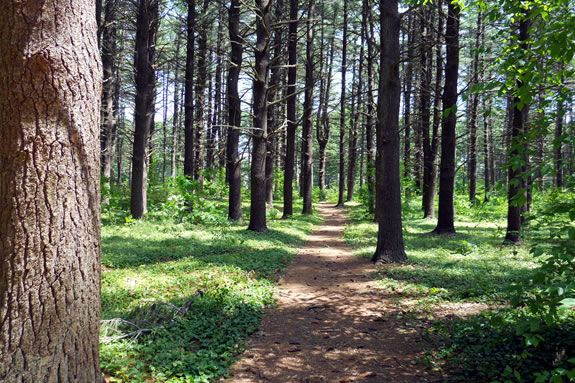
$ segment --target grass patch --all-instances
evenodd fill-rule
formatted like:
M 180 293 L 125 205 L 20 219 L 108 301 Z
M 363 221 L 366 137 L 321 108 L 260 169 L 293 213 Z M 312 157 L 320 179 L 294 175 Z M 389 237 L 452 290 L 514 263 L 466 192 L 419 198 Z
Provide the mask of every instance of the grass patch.
M 258 329 L 265 307 L 273 304 L 273 288 L 277 276 L 283 272 L 306 235 L 319 220 L 317 216 L 296 216 L 289 220 L 270 220 L 268 233 L 262 234 L 247 232 L 244 225 L 219 224 L 213 226 L 178 223 L 171 221 L 144 221 L 127 224 L 111 224 L 103 227 L 102 236 L 104 272 L 102 278 L 102 320 L 121 318 L 137 326 L 143 332 L 125 339 L 104 336 L 101 345 L 101 366 L 112 382 L 209 382 L 226 375 L 229 367 L 237 354 L 241 352 L 248 336 Z M 114 322 L 109 326 L 103 326 L 103 331 L 113 334 L 125 334 L 137 328 L 130 324 Z

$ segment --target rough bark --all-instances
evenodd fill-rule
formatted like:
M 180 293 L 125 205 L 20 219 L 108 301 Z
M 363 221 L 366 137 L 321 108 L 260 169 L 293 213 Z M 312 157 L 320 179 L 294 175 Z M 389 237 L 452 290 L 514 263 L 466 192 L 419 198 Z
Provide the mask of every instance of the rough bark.
M 274 188 L 274 165 L 278 154 L 277 147 L 282 122 L 281 113 L 281 94 L 280 89 L 282 72 L 281 67 L 283 63 L 283 33 L 284 29 L 281 23 L 283 19 L 283 9 L 284 7 L 283 0 L 278 0 L 275 5 L 274 20 L 276 24 L 273 35 L 273 58 L 271 62 L 270 77 L 270 82 L 268 95 L 270 102 L 268 114 L 268 128 L 270 131 L 268 138 L 266 164 L 266 202 L 269 208 L 273 208 Z
M 112 168 L 116 143 L 117 119 L 117 109 L 115 106 L 115 97 L 118 85 L 116 72 L 117 42 L 116 0 L 108 0 L 105 5 L 103 23 L 101 27 L 102 39 L 101 45 L 102 67 L 103 73 L 101 105 L 101 131 L 100 135 L 101 153 L 101 175 L 109 186 L 112 173 Z
M 293 213 L 293 187 L 295 167 L 295 141 L 297 124 L 296 117 L 296 107 L 297 97 L 296 92 L 297 70 L 297 42 L 298 14 L 299 4 L 298 0 L 290 0 L 290 15 L 289 30 L 288 53 L 287 115 L 286 152 L 284 167 L 284 195 L 283 218 L 290 217 Z
M 193 175 L 195 179 L 200 179 L 202 170 L 204 166 L 204 146 L 202 141 L 206 124 L 205 117 L 205 103 L 207 76 L 207 54 L 208 32 L 210 28 L 208 13 L 209 0 L 204 0 L 202 7 L 202 13 L 199 19 L 200 23 L 198 26 L 198 44 L 197 71 L 197 75 L 194 92 L 195 99 L 194 110 L 194 162 Z
M 476 194 L 477 190 L 477 140 L 478 120 L 477 116 L 479 103 L 479 94 L 471 93 L 469 105 L 470 107 L 468 125 L 468 165 L 469 195 L 469 201 L 474 204 L 477 200 Z M 481 39 L 483 26 L 483 15 L 481 11 L 477 14 L 477 20 L 473 52 L 472 75 L 470 86 L 472 87 L 481 81 L 480 64 L 480 60 L 479 51 L 481 47 Z
M 414 45 L 415 47 L 414 19 L 413 13 L 409 13 L 408 18 L 408 38 L 407 57 L 405 69 L 404 106 L 403 124 L 404 126 L 404 153 L 403 157 L 404 165 L 404 178 L 408 180 L 412 171 L 411 166 L 411 106 L 413 71 L 413 59 L 415 58 Z M 411 191 L 409 187 L 405 187 L 405 192 L 408 197 Z
M 375 165 L 374 160 L 375 156 L 373 140 L 374 130 L 374 106 L 375 104 L 373 95 L 374 79 L 374 72 L 373 74 L 375 56 L 373 51 L 374 49 L 374 28 L 371 10 L 371 0 L 364 0 L 364 14 L 367 24 L 367 28 L 365 32 L 367 33 L 367 107 L 365 132 L 366 138 L 366 179 L 368 194 L 368 210 L 370 214 L 375 214 Z
M 314 62 L 314 30 L 312 18 L 314 17 L 315 9 L 315 0 L 309 0 L 308 4 L 306 50 L 306 62 L 305 66 L 306 70 L 305 81 L 304 104 L 302 131 L 302 151 L 303 155 L 302 168 L 302 187 L 303 205 L 302 214 L 312 214 L 312 195 L 313 179 L 312 175 L 313 163 L 313 133 L 312 124 L 313 102 L 313 92 L 315 83 Z
M 171 177 L 176 179 L 177 173 L 177 168 L 178 146 L 180 130 L 180 90 L 179 66 L 180 52 L 180 34 L 176 38 L 175 66 L 174 71 L 174 85 L 173 108 L 173 117 L 171 155 Z
M 253 78 L 253 98 L 254 130 L 252 134 L 252 156 L 250 174 L 251 195 L 250 206 L 250 221 L 247 229 L 258 232 L 267 231 L 265 193 L 266 189 L 265 174 L 266 152 L 268 130 L 267 123 L 268 105 L 269 57 L 271 22 L 271 0 L 255 0 L 256 24 L 255 64 Z
M 155 96 L 155 71 L 154 66 L 156 37 L 159 24 L 159 9 L 157 0 L 139 0 L 137 14 L 137 24 L 135 50 L 135 80 L 136 92 L 135 99 L 134 134 L 132 158 L 131 197 L 131 211 L 132 217 L 138 219 L 143 217 L 147 212 L 147 179 L 149 162 L 150 138 L 153 127 L 155 108 L 154 102 Z
M 436 131 L 430 136 L 431 100 L 432 93 L 431 89 L 432 77 L 432 60 L 433 46 L 432 31 L 434 28 L 434 13 L 431 9 L 424 12 L 420 21 L 423 34 L 420 56 L 420 111 L 419 127 L 422 136 L 423 154 L 422 203 L 422 207 L 424 214 L 424 218 L 432 219 L 434 216 L 434 206 L 433 201 L 435 185 L 435 158 L 436 154 L 433 150 L 434 148 L 432 142 L 436 140 L 437 133 Z
M 456 135 L 457 109 L 457 86 L 459 63 L 459 31 L 460 9 L 457 3 L 448 2 L 448 16 L 446 26 L 446 64 L 444 89 L 442 97 L 443 120 L 442 124 L 441 147 L 438 222 L 434 234 L 455 234 L 454 219 L 454 190 Z
M 10 383 L 63 382 L 102 382 L 99 364 L 100 248 L 99 210 L 100 206 L 99 167 L 100 102 L 102 77 L 94 2 L 82 0 L 35 2 L 20 2 L 1 0 L 0 5 L 0 125 L 0 291 L 0 381 Z
M 346 115 L 345 111 L 346 105 L 346 83 L 347 61 L 348 24 L 348 1 L 344 1 L 343 16 L 343 33 L 342 50 L 341 73 L 340 113 L 339 152 L 339 170 L 338 193 L 338 198 L 337 207 L 344 207 L 345 179 L 345 141 L 346 119 Z
M 238 153 L 241 121 L 241 107 L 238 89 L 238 81 L 242 63 L 243 43 L 239 30 L 240 26 L 240 10 L 241 0 L 232 0 L 229 10 L 228 20 L 229 34 L 231 47 L 230 60 L 230 64 L 228 72 L 227 83 L 228 113 L 228 126 L 226 148 L 226 156 L 227 178 L 229 186 L 228 217 L 231 220 L 236 221 L 240 220 L 242 215 L 241 202 L 241 159 Z
M 194 63 L 195 59 L 195 22 L 196 24 L 195 0 L 187 0 L 187 15 L 186 30 L 187 34 L 186 51 L 185 77 L 184 92 L 184 176 L 191 178 L 194 176 L 195 153 L 194 148 L 194 116 L 193 95 L 194 85 L 195 67 Z
M 505 239 L 505 243 L 516 244 L 521 242 L 522 215 L 525 199 L 521 194 L 526 193 L 525 184 L 525 166 L 512 166 L 512 162 L 518 158 L 525 159 L 527 150 L 524 140 L 524 135 L 528 118 L 528 105 L 522 104 L 518 95 L 514 95 L 513 100 L 513 115 L 511 128 L 510 143 L 508 153 L 508 202 L 507 227 Z M 519 22 L 519 43 L 524 50 L 528 50 L 529 28 L 529 22 L 526 16 Z M 518 90 L 522 85 L 521 80 L 517 80 L 516 85 Z
M 399 120 L 401 89 L 399 75 L 400 49 L 399 45 L 400 23 L 397 0 L 389 0 L 380 3 L 380 37 L 381 41 L 380 58 L 379 94 L 377 108 L 376 140 L 377 144 L 376 161 L 376 188 L 378 227 L 378 237 L 377 246 L 371 261 L 385 263 L 402 262 L 406 260 L 403 237 L 401 207 L 400 170 L 399 163 L 400 149 Z

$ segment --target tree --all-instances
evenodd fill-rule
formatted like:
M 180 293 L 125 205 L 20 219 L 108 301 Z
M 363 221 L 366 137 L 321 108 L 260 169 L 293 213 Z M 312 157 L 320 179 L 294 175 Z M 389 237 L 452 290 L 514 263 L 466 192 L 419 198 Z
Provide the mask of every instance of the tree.
M 154 70 L 156 37 L 159 25 L 159 5 L 157 0 L 139 0 L 137 11 L 136 37 L 135 48 L 135 81 L 136 89 L 134 113 L 134 134 L 132 160 L 131 205 L 132 218 L 140 219 L 147 213 L 147 186 L 149 146 L 151 133 L 153 129 L 155 108 L 155 68 Z
M 195 97 L 194 112 L 195 121 L 194 136 L 194 152 L 193 175 L 196 180 L 200 178 L 200 172 L 204 166 L 203 159 L 203 151 L 202 140 L 205 123 L 205 92 L 208 73 L 207 72 L 207 38 L 210 25 L 208 17 L 208 12 L 209 0 L 203 0 L 202 13 L 199 18 L 198 33 L 198 55 L 196 65 L 198 74 L 196 80 L 194 93 Z
M 102 73 L 97 41 L 97 30 L 94 2 L 80 0 L 64 1 L 54 0 L 40 6 L 22 2 L 0 1 L 0 69 L 2 79 L 0 86 L 0 244 L 0 382 L 101 382 L 98 341 L 100 296 L 99 161 L 100 98 Z
M 102 33 L 101 51 L 102 61 L 103 77 L 101 119 L 101 132 L 100 136 L 101 150 L 101 175 L 105 180 L 106 183 L 110 184 L 115 147 L 117 123 L 117 110 L 115 100 L 118 85 L 116 73 L 117 39 L 116 0 L 109 0 L 105 3 L 103 23 L 101 27 Z
M 376 141 L 377 148 L 376 155 L 376 203 L 378 223 L 378 235 L 377 246 L 371 261 L 386 263 L 402 262 L 406 260 L 403 237 L 401 207 L 401 199 L 399 157 L 400 150 L 399 119 L 401 89 L 399 75 L 400 51 L 399 45 L 400 23 L 397 0 L 380 1 L 380 37 L 381 41 L 380 58 L 379 94 L 377 108 Z
M 508 152 L 508 202 L 507 227 L 505 239 L 505 243 L 516 244 L 521 242 L 522 211 L 526 200 L 525 196 L 526 158 L 526 146 L 524 142 L 526 138 L 526 125 L 528 118 L 528 105 L 520 98 L 518 90 L 525 86 L 519 77 L 516 81 L 516 88 L 513 100 L 513 116 L 511 126 L 511 131 L 510 144 Z M 519 44 L 522 50 L 528 50 L 529 28 L 529 21 L 527 15 L 523 15 L 519 23 Z
M 297 42 L 298 14 L 299 4 L 298 0 L 290 0 L 290 11 L 288 51 L 287 110 L 286 152 L 284 166 L 284 196 L 283 218 L 291 217 L 293 213 L 293 186 L 295 166 L 295 141 L 297 124 L 296 117 L 296 108 L 297 96 L 296 92 L 297 70 Z
M 438 222 L 433 234 L 455 234 L 454 219 L 454 190 L 455 168 L 456 129 L 457 115 L 457 88 L 459 65 L 459 32 L 460 10 L 458 3 L 449 1 L 448 6 L 448 16 L 446 26 L 446 58 L 445 81 L 442 99 L 443 118 L 442 125 L 440 171 L 439 199 L 438 212 Z
M 184 175 L 189 178 L 194 178 L 195 153 L 194 148 L 194 117 L 193 96 L 195 65 L 194 67 L 195 53 L 195 0 L 187 0 L 187 37 L 186 52 L 185 73 L 184 96 Z
M 345 111 L 346 105 L 346 84 L 347 62 L 348 23 L 348 1 L 344 1 L 343 14 L 343 39 L 342 44 L 341 79 L 340 110 L 340 122 L 339 145 L 339 173 L 338 196 L 337 207 L 344 207 L 345 179 L 345 143 L 346 115 Z
M 266 200 L 265 196 L 266 186 L 265 172 L 267 137 L 268 133 L 267 121 L 268 107 L 268 92 L 269 56 L 271 25 L 271 0 L 256 0 L 256 31 L 257 39 L 255 47 L 255 64 L 253 78 L 253 90 L 254 130 L 252 134 L 252 157 L 250 173 L 251 196 L 250 205 L 250 220 L 248 229 L 253 231 L 262 232 L 267 230 L 266 215 Z
M 234 221 L 240 220 L 242 215 L 241 202 L 241 160 L 238 153 L 241 119 L 241 103 L 238 88 L 238 81 L 242 63 L 243 41 L 240 35 L 239 29 L 240 25 L 240 8 L 241 0 L 232 0 L 230 5 L 228 18 L 231 49 L 227 83 L 228 113 L 228 127 L 226 151 L 226 159 L 227 178 L 229 185 L 228 218 Z
M 315 84 L 314 71 L 313 43 L 314 39 L 314 31 L 312 18 L 314 17 L 315 5 L 315 0 L 309 0 L 308 6 L 307 23 L 306 54 L 306 74 L 305 85 L 304 108 L 302 132 L 302 150 L 303 154 L 302 171 L 303 209 L 302 214 L 312 214 L 312 191 L 313 145 L 312 117 L 313 99 L 313 89 Z
M 471 203 L 475 203 L 477 199 L 476 194 L 477 182 L 476 178 L 477 172 L 477 141 L 478 119 L 477 117 L 480 98 L 478 94 L 474 93 L 470 94 L 469 106 L 470 108 L 469 113 L 468 130 L 469 134 L 468 139 L 468 166 L 469 192 L 469 199 Z M 480 57 L 479 52 L 481 48 L 481 38 L 483 31 L 483 15 L 481 11 L 477 14 L 477 22 L 475 34 L 475 38 L 473 52 L 473 60 L 471 72 L 472 78 L 470 84 L 472 86 L 482 82 L 482 77 L 480 71 Z

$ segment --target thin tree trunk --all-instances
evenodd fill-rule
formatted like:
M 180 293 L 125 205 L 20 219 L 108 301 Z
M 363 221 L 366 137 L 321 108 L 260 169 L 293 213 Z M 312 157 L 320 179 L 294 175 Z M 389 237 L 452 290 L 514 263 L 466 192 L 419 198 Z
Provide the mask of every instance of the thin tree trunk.
M 312 195 L 313 179 L 312 175 L 313 163 L 313 132 L 312 125 L 313 103 L 313 91 L 315 82 L 314 73 L 314 48 L 313 44 L 314 40 L 314 23 L 312 19 L 315 15 L 315 0 L 309 0 L 308 2 L 306 52 L 306 67 L 305 86 L 304 105 L 302 131 L 302 150 L 303 154 L 302 171 L 302 177 L 303 205 L 302 214 L 312 214 Z
M 253 87 L 253 101 L 254 131 L 252 135 L 252 155 L 250 176 L 251 194 L 249 230 L 260 232 L 267 231 L 265 191 L 266 187 L 265 170 L 268 127 L 267 129 L 269 56 L 271 23 L 271 0 L 256 0 L 256 30 L 255 61 Z
M 564 124 L 563 122 L 565 113 L 564 102 L 562 98 L 563 96 L 559 93 L 557 101 L 557 111 L 555 127 L 554 138 L 554 157 L 555 179 L 555 187 L 560 188 L 564 187 L 563 175 L 564 171 L 563 158 L 563 130 Z
M 414 50 L 415 43 L 414 22 L 414 18 L 413 13 L 409 13 L 408 18 L 408 38 L 407 57 L 405 69 L 405 80 L 404 103 L 404 115 L 403 119 L 404 127 L 404 178 L 408 180 L 412 171 L 411 166 L 411 100 L 413 73 L 413 61 L 415 57 Z M 405 187 L 405 192 L 406 196 L 409 196 L 411 191 L 409 187 Z M 368 65 L 372 65 L 369 60 L 372 60 L 368 58 Z
M 457 88 L 459 64 L 459 31 L 460 9 L 458 3 L 448 2 L 448 16 L 446 26 L 446 59 L 445 82 L 442 99 L 443 119 L 442 124 L 441 147 L 440 181 L 439 190 L 438 223 L 433 233 L 440 234 L 455 234 L 454 219 L 454 189 L 457 109 Z
M 340 107 L 340 121 L 339 144 L 339 171 L 338 194 L 338 198 L 337 207 L 344 207 L 345 179 L 345 141 L 346 119 L 346 115 L 345 111 L 346 105 L 346 83 L 347 61 L 348 22 L 348 1 L 344 1 L 343 16 L 343 32 L 342 51 L 341 74 L 341 84 Z
M 193 178 L 194 174 L 195 153 L 194 148 L 194 110 L 193 99 L 194 77 L 195 67 L 194 63 L 195 59 L 195 20 L 196 16 L 195 7 L 195 0 L 187 0 L 187 32 L 186 55 L 185 80 L 184 107 L 184 175 L 189 178 Z
M 205 117 L 205 98 L 207 78 L 207 45 L 208 33 L 210 26 L 208 15 L 209 0 L 204 0 L 202 8 L 201 24 L 198 30 L 198 53 L 197 64 L 198 74 L 195 86 L 195 97 L 194 114 L 195 120 L 194 143 L 194 164 L 193 175 L 195 179 L 201 179 L 201 172 L 204 166 L 203 133 L 206 124 Z
M 135 68 L 135 81 L 136 87 L 134 124 L 135 128 L 134 135 L 132 159 L 131 192 L 131 211 L 132 217 L 138 219 L 143 217 L 147 212 L 147 190 L 148 160 L 151 133 L 154 121 L 155 76 L 154 64 L 155 60 L 155 45 L 159 22 L 159 6 L 157 0 L 139 0 L 137 20 Z
M 297 97 L 296 92 L 297 70 L 297 42 L 298 14 L 299 4 L 298 0 L 290 0 L 290 15 L 289 30 L 288 53 L 288 73 L 287 96 L 287 121 L 286 144 L 286 152 L 284 168 L 284 196 L 283 218 L 291 217 L 293 213 L 293 187 L 295 167 L 295 142 L 297 122 L 296 119 L 296 107 Z
M 94 2 L 82 0 L 55 0 L 45 3 L 1 0 L 0 5 L 0 71 L 2 75 L 0 86 L 0 251 L 0 381 L 29 383 L 44 382 L 104 382 L 99 368 L 100 260 L 100 198 L 99 161 L 100 106 L 102 71 L 97 39 L 97 30 Z
M 363 79 L 362 75 L 364 62 L 364 51 L 363 46 L 364 42 L 362 41 L 360 45 L 360 51 L 358 75 L 358 81 L 356 85 L 356 91 L 355 96 L 353 96 L 350 118 L 350 136 L 348 142 L 348 154 L 347 194 L 346 201 L 352 201 L 355 188 L 355 182 L 357 170 L 358 133 L 359 125 L 361 121 L 361 109 L 362 101 L 361 97 L 363 89 Z M 353 76 L 355 79 L 355 66 L 354 64 Z
M 177 161 L 178 147 L 180 123 L 180 116 L 179 112 L 180 106 L 179 89 L 179 70 L 180 48 L 180 35 L 178 34 L 176 38 L 175 69 L 174 67 L 174 86 L 173 109 L 172 143 L 171 152 L 171 177 L 175 179 L 177 175 Z
M 477 184 L 476 176 L 477 172 L 477 129 L 478 131 L 477 117 L 479 102 L 479 95 L 471 93 L 469 106 L 470 106 L 468 126 L 468 167 L 469 193 L 469 200 L 473 205 L 477 200 L 476 194 Z M 481 39 L 483 26 L 483 15 L 481 11 L 477 14 L 477 21 L 473 55 L 472 72 L 472 79 L 470 85 L 472 87 L 481 81 L 480 64 L 480 58 L 479 53 L 481 46 Z
M 101 132 L 100 136 L 101 152 L 101 175 L 104 181 L 109 187 L 112 174 L 112 168 L 116 143 L 117 121 L 117 116 L 118 112 L 115 106 L 115 97 L 118 84 L 116 75 L 117 39 L 116 0 L 109 0 L 105 3 L 104 12 L 104 19 L 101 28 L 102 40 L 101 45 L 103 77 L 101 117 Z
M 389 0 L 380 3 L 380 37 L 381 41 L 380 60 L 379 93 L 377 111 L 378 118 L 376 128 L 377 151 L 376 158 L 376 192 L 378 215 L 378 238 L 376 250 L 372 258 L 372 262 L 385 263 L 405 262 L 406 258 L 404 247 L 401 210 L 400 168 L 399 164 L 400 146 L 399 120 L 401 89 L 399 74 L 400 50 L 399 44 L 400 24 L 397 0 Z
M 242 215 L 241 202 L 241 158 L 238 153 L 241 121 L 241 103 L 238 88 L 238 80 L 242 64 L 243 40 L 239 33 L 240 23 L 240 12 L 241 0 L 232 0 L 230 5 L 228 21 L 229 25 L 229 34 L 231 47 L 230 64 L 228 71 L 227 86 L 228 110 L 228 126 L 226 148 L 226 154 L 227 178 L 229 185 L 228 218 L 234 221 L 240 220 Z
M 373 95 L 374 80 L 373 71 L 375 56 L 373 51 L 374 47 L 374 28 L 371 9 L 372 9 L 371 0 L 363 0 L 363 11 L 367 26 L 365 33 L 367 33 L 367 91 L 367 99 L 366 132 L 366 166 L 368 198 L 368 210 L 370 214 L 375 214 L 375 166 L 374 159 L 375 157 L 373 141 L 374 129 L 374 105 L 375 103 Z

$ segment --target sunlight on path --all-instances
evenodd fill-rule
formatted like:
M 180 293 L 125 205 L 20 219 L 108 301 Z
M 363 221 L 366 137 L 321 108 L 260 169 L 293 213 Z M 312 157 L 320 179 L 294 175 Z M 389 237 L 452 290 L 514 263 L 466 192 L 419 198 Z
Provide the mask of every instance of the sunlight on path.
M 367 259 L 356 257 L 343 241 L 342 236 L 345 225 L 345 212 L 323 203 L 318 209 L 326 221 L 308 239 L 277 288 L 276 296 L 279 308 L 268 310 L 262 324 L 261 330 L 253 335 L 246 351 L 232 368 L 230 382 L 431 382 L 438 379 L 430 377 L 420 361 L 423 347 L 421 338 L 413 328 L 403 327 L 401 321 L 397 319 L 397 307 L 393 307 L 390 297 L 372 287 L 372 273 L 374 269 Z

